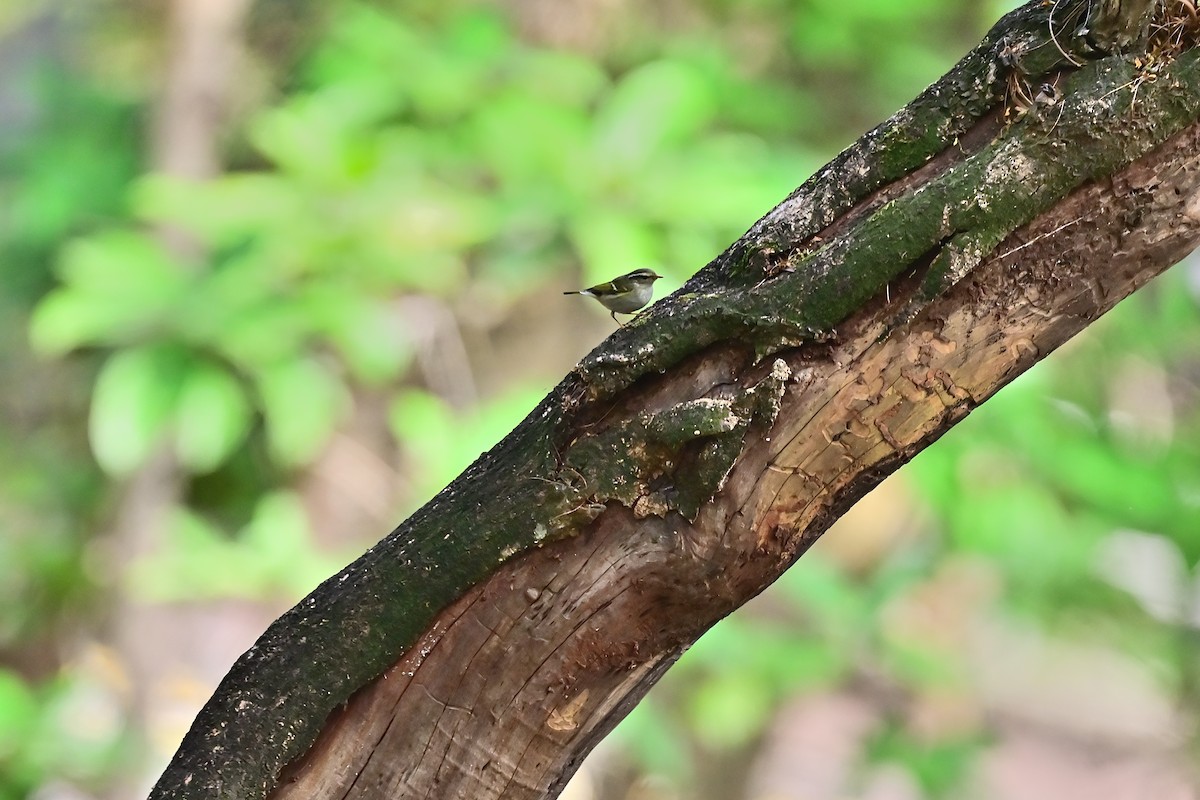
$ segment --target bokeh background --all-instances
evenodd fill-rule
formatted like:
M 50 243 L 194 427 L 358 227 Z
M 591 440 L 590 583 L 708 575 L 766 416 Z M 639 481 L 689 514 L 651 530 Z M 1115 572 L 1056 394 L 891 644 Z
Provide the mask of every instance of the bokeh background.
M 940 76 L 1012 3 L 932 0 L 6 0 L 0 7 L 0 800 L 143 797 L 216 682 L 272 618 L 379 538 L 500 437 L 613 326 L 599 306 L 559 293 L 649 265 L 672 291 L 829 157 Z M 1200 268 L 1181 264 L 1014 384 L 869 497 L 772 589 L 704 637 L 591 758 L 567 792 L 573 800 L 1190 798 L 1200 796 L 1197 562 L 1200 546 Z

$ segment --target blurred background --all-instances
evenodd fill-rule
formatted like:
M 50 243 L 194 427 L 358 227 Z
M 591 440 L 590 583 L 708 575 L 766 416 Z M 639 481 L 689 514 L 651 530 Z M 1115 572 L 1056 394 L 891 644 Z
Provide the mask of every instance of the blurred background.
M 8 0 L 0 6 L 0 800 L 142 798 L 222 674 L 273 618 L 387 532 L 506 432 L 614 324 L 597 304 L 559 294 L 641 266 L 657 269 L 671 292 L 828 158 L 942 74 L 1013 3 L 889 0 Z M 567 792 L 573 800 L 1200 798 L 1198 557 L 1200 550 L 1200 268 L 1182 264 L 1022 378 L 871 495 L 771 590 L 703 638 L 590 759 Z

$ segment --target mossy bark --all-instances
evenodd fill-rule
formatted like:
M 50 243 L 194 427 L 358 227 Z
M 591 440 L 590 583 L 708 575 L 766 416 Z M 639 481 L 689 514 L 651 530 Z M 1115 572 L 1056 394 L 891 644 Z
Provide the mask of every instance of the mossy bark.
M 235 666 L 199 716 L 152 798 L 361 797 L 552 797 L 583 756 L 700 633 L 776 578 L 846 507 L 1002 385 L 1195 245 L 1200 214 L 1200 57 L 1186 48 L 1150 72 L 1123 49 L 1144 41 L 1144 3 L 1062 1 L 1014 11 L 947 76 L 799 188 L 683 288 L 620 330 L 580 363 L 516 430 L 395 531 L 275 622 Z M 1057 84 L 1054 95 L 1018 108 L 1013 98 L 1042 83 Z

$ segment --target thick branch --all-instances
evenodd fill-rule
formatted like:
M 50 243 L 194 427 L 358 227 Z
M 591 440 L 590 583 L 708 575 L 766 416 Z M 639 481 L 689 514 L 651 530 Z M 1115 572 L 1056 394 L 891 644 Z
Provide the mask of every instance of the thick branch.
M 1148 78 L 1122 57 L 1108 56 L 1067 74 L 1062 51 L 1048 44 L 1048 7 L 1036 2 L 1009 17 L 944 80 L 809 181 L 685 287 L 599 347 L 507 438 L 395 532 L 277 621 L 230 672 L 157 787 L 155 797 L 409 797 L 551 797 L 588 750 L 699 634 L 775 579 L 845 508 L 1009 380 L 1195 245 L 1200 217 L 1200 60 L 1190 51 Z M 1019 122 L 1003 125 L 1009 89 L 1058 76 L 1062 97 L 1007 112 Z M 1055 39 L 1083 52 L 1086 2 L 1056 2 Z

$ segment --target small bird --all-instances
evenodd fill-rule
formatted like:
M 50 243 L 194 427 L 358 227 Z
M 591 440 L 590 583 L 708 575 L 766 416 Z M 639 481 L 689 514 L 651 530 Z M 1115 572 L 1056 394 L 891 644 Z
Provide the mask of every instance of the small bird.
M 652 298 L 654 282 L 662 277 L 650 269 L 638 269 L 607 282 L 579 291 L 567 291 L 564 295 L 578 294 L 593 297 L 610 311 L 611 317 L 620 325 L 624 325 L 616 317 L 617 313 L 632 314 L 647 305 Z

